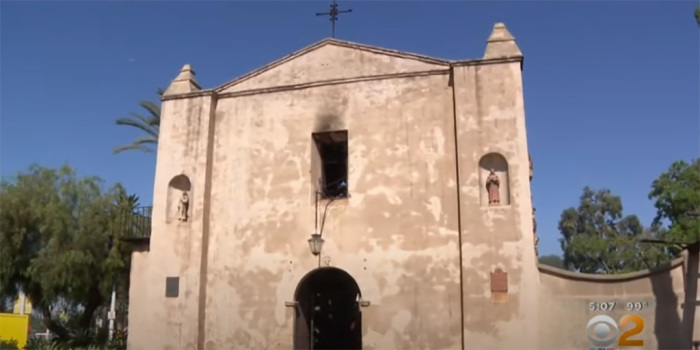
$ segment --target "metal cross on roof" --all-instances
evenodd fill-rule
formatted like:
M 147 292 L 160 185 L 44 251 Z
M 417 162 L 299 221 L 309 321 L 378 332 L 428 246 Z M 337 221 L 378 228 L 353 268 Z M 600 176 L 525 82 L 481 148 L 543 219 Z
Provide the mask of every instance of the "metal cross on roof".
M 335 38 L 335 22 L 336 22 L 338 18 L 337 19 L 338 14 L 344 13 L 348 13 L 352 12 L 352 9 L 346 10 L 338 10 L 338 6 L 335 0 L 333 0 L 331 6 L 330 4 L 330 8 L 329 12 L 320 13 L 316 13 L 316 16 L 323 16 L 327 15 L 330 16 L 330 20 L 332 23 L 332 37 Z

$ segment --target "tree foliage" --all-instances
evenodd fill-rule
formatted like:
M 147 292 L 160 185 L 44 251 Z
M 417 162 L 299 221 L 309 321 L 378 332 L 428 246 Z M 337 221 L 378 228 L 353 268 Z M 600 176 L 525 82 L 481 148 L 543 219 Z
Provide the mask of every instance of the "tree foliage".
M 683 243 L 692 243 L 700 239 L 700 219 L 698 215 L 700 211 L 700 158 L 689 163 L 678 161 L 673 163 L 668 170 L 659 176 L 652 184 L 652 189 L 649 194 L 649 198 L 655 201 L 657 212 L 653 225 L 668 224 L 668 228 L 663 238 L 668 241 Z
M 3 179 L 0 183 L 0 275 L 0 296 L 13 297 L 21 290 L 29 297 L 34 307 L 43 317 L 46 327 L 59 337 L 68 337 L 68 325 L 62 324 L 56 316 L 66 305 L 79 316 L 75 318 L 75 327 L 86 329 L 90 328 L 94 311 L 106 302 L 113 286 L 128 278 L 129 264 L 129 249 L 120 239 L 120 218 L 125 211 L 129 212 L 134 204 L 121 186 L 117 185 L 105 189 L 101 180 L 95 177 L 78 177 L 75 171 L 66 165 L 56 170 L 33 165 L 29 170 L 11 179 Z
M 562 257 L 557 255 L 543 255 L 538 258 L 538 262 L 541 264 L 561 269 L 565 269 Z
M 159 105 L 150 101 L 140 101 L 139 104 L 148 114 L 144 115 L 137 113 L 131 113 L 131 117 L 125 118 L 119 118 L 115 121 L 117 125 L 133 127 L 146 134 L 127 145 L 120 146 L 114 149 L 114 153 L 120 153 L 129 150 L 136 150 L 151 153 L 155 153 L 158 141 L 161 110 Z M 158 89 L 157 93 L 161 98 L 164 92 L 164 89 Z
M 660 233 L 658 228 L 650 229 L 645 229 L 635 215 L 624 216 L 621 198 L 604 189 L 596 191 L 586 186 L 583 191 L 578 208 L 570 208 L 563 211 L 559 223 L 559 229 L 562 234 L 560 241 L 564 256 L 564 268 L 585 273 L 621 273 L 635 271 L 647 268 L 652 268 L 669 261 L 665 248 L 638 242 L 641 237 L 657 237 Z

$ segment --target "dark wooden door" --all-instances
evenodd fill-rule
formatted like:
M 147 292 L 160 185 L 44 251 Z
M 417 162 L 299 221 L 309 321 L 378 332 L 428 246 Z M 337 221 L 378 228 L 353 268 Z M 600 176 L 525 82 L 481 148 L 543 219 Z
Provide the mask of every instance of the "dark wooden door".
M 310 328 L 311 340 L 311 350 L 338 350 L 361 349 L 361 316 L 356 294 L 351 290 L 345 290 L 338 288 L 329 288 L 322 290 L 318 290 L 313 296 Z

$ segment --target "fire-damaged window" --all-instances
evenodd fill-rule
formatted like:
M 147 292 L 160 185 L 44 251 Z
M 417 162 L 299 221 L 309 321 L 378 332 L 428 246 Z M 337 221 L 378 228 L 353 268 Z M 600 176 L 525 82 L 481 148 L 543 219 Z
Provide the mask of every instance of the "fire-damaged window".
M 339 131 L 334 131 L 313 133 L 312 135 L 320 156 L 321 164 L 321 172 L 320 187 L 321 195 L 325 198 L 345 198 L 348 194 L 348 133 L 346 129 Z

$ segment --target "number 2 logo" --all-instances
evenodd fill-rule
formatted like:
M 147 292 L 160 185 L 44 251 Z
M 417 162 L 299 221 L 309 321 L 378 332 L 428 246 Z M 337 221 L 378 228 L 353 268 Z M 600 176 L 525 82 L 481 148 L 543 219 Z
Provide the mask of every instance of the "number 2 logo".
M 616 339 L 619 347 L 639 347 L 644 346 L 644 340 L 640 339 L 629 339 L 640 334 L 644 329 L 644 320 L 638 315 L 631 314 L 624 316 L 617 322 L 608 315 L 598 315 L 591 318 L 588 322 L 586 329 L 586 335 L 591 343 L 599 347 L 605 347 L 613 345 Z
M 639 334 L 644 330 L 644 320 L 640 316 L 632 314 L 633 315 L 624 315 L 618 322 L 619 329 L 628 327 L 631 323 L 635 325 L 634 326 L 620 334 L 618 342 L 618 346 L 624 347 L 622 346 L 636 347 L 643 346 L 645 342 L 641 339 L 629 339 L 629 338 Z

